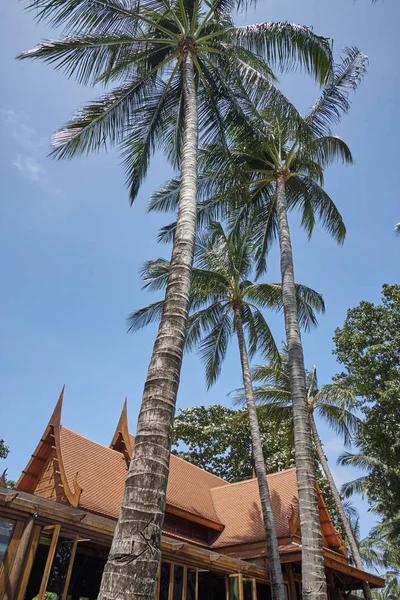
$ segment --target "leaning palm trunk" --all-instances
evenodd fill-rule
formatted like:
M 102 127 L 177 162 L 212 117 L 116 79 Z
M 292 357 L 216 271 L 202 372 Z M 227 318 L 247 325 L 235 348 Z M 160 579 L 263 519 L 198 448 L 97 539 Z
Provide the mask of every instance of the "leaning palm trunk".
M 196 228 L 198 118 L 192 54 L 186 47 L 182 64 L 183 74 L 184 112 L 185 119 L 181 167 L 181 189 L 176 233 L 162 315 L 145 384 L 131 464 L 129 470 L 120 514 L 102 581 L 99 600 L 154 600 L 160 555 L 161 536 L 166 504 L 166 495 L 176 398 L 179 384 L 188 313 L 191 276 Z
M 234 307 L 234 319 L 237 335 L 242 369 L 243 381 L 250 425 L 255 470 L 257 478 L 265 531 L 272 596 L 272 600 L 285 600 L 286 596 L 284 587 L 277 539 L 271 500 L 267 479 L 260 432 L 253 392 L 251 374 L 243 329 L 243 324 L 240 309 L 239 307 Z
M 302 593 L 304 599 L 317 600 L 327 600 L 327 593 L 317 493 L 311 431 L 308 414 L 304 358 L 297 309 L 293 257 L 287 214 L 287 207 L 285 187 L 285 173 L 279 173 L 276 180 L 276 206 L 279 236 L 283 302 L 290 374 L 290 386 L 293 409 L 294 439 L 302 545 Z
M 324 452 L 321 440 L 319 436 L 313 414 L 311 412 L 309 416 L 311 428 L 319 460 L 322 466 L 325 475 L 329 484 L 336 507 L 346 535 L 356 567 L 361 570 L 365 570 L 364 569 L 359 550 L 341 502 L 340 495 L 329 467 L 327 459 Z M 372 596 L 370 588 L 367 582 L 363 582 L 363 592 L 366 600 L 372 600 Z

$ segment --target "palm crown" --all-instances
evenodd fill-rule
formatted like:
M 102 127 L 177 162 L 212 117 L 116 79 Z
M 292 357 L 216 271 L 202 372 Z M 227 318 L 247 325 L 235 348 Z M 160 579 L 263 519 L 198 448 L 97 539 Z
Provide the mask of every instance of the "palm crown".
M 301 116 L 289 102 L 271 106 L 262 100 L 258 104 L 258 113 L 263 125 L 255 131 L 248 127 L 238 127 L 235 122 L 229 129 L 229 160 L 225 147 L 218 142 L 208 145 L 200 155 L 199 202 L 198 220 L 201 225 L 214 218 L 228 215 L 230 226 L 245 224 L 249 218 L 254 218 L 257 234 L 257 275 L 265 269 L 267 252 L 277 235 L 277 225 L 275 183 L 278 174 L 284 174 L 288 209 L 300 211 L 302 225 L 310 237 L 318 219 L 337 241 L 343 242 L 346 230 L 342 217 L 334 202 L 324 188 L 324 169 L 337 159 L 350 164 L 354 161 L 346 142 L 331 134 L 331 126 L 339 121 L 341 114 L 349 109 L 350 104 L 348 91 L 357 87 L 366 69 L 367 57 L 356 48 L 347 48 L 340 63 L 335 66 L 332 78 L 325 86 L 320 97 L 306 116 Z M 176 207 L 179 195 L 179 180 L 173 178 L 153 198 L 149 206 L 150 210 L 166 211 Z M 168 242 L 174 234 L 175 223 L 163 229 L 159 238 Z
M 81 83 L 88 84 L 118 82 L 114 89 L 84 107 L 53 137 L 54 155 L 64 158 L 102 148 L 108 143 L 120 145 L 132 202 L 136 196 L 155 147 L 162 147 L 171 157 L 179 157 L 184 120 L 182 63 L 185 50 L 189 50 L 193 57 L 199 107 L 199 127 L 204 142 L 217 139 L 224 144 L 224 118 L 228 111 L 248 123 L 258 117 L 243 87 L 243 82 L 252 82 L 248 89 L 253 89 L 255 74 L 267 96 L 279 104 L 286 101 L 274 84 L 271 70 L 259 56 L 263 55 L 270 63 L 291 69 L 296 62 L 322 82 L 330 77 L 331 56 L 328 41 L 316 35 L 308 28 L 286 23 L 267 23 L 235 28 L 231 14 L 241 3 L 230 0 L 141 0 L 140 4 L 132 0 L 34 0 L 32 7 L 38 9 L 39 18 L 50 20 L 53 25 L 67 25 L 68 35 L 59 40 L 46 41 L 18 57 L 41 59 L 56 66 Z
M 316 415 L 327 422 L 334 431 L 342 437 L 346 446 L 350 445 L 359 425 L 360 421 L 354 413 L 357 403 L 354 395 L 349 387 L 340 380 L 322 386 L 318 385 L 317 370 L 315 366 L 307 373 L 307 398 L 310 415 Z M 291 422 L 292 405 L 291 400 L 289 364 L 286 348 L 281 353 L 279 363 L 271 363 L 261 366 L 257 366 L 253 371 L 253 381 L 262 384 L 254 387 L 254 393 L 256 401 L 261 404 L 269 415 L 277 422 L 284 421 Z
M 199 343 L 200 354 L 205 366 L 207 381 L 209 385 L 213 384 L 220 373 L 230 340 L 235 330 L 232 312 L 235 307 L 239 307 L 249 343 L 248 348 L 251 357 L 258 349 L 268 358 L 279 358 L 279 353 L 270 329 L 262 311 L 266 309 L 277 311 L 282 311 L 282 292 L 280 283 L 256 283 L 250 280 L 254 247 L 250 225 L 245 232 L 227 235 L 219 222 L 213 222 L 210 227 L 198 235 L 195 252 L 195 262 L 192 274 L 191 307 L 186 342 L 186 346 L 189 350 Z M 301 325 L 306 329 L 317 324 L 315 312 L 324 311 L 324 303 L 320 294 L 305 286 L 298 284 L 296 290 Z M 145 288 L 158 289 L 165 287 L 170 263 L 162 258 L 145 264 L 142 272 Z M 161 317 L 162 301 L 152 304 L 131 314 L 129 318 L 129 329 L 133 331 Z

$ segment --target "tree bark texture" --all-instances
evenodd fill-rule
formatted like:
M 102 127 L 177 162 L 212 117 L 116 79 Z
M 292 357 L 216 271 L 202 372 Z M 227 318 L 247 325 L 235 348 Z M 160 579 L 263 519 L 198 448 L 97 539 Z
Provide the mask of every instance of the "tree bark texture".
M 255 470 L 257 478 L 265 531 L 268 562 L 271 584 L 272 600 L 284 600 L 286 598 L 275 526 L 271 500 L 266 472 L 259 426 L 253 391 L 251 375 L 245 339 L 243 329 L 243 325 L 240 308 L 235 306 L 234 311 L 234 320 L 238 341 L 247 408 L 249 417 L 251 435 Z
M 138 422 L 132 460 L 128 472 L 121 510 L 108 560 L 103 575 L 99 600 L 154 600 L 160 556 L 161 535 L 166 505 L 166 494 L 176 399 L 178 390 L 188 316 L 191 275 L 196 229 L 197 168 L 198 134 L 198 115 L 192 54 L 186 48 L 183 59 L 184 132 L 181 165 L 181 186 L 176 231 L 162 315 L 146 379 Z
M 280 250 L 283 303 L 290 373 L 290 387 L 293 406 L 294 439 L 302 545 L 302 592 L 304 600 L 327 600 L 327 591 L 317 494 L 311 430 L 309 422 L 304 359 L 297 309 L 293 257 L 288 219 L 284 176 L 278 176 L 276 182 L 276 204 Z
M 345 512 L 341 500 L 339 492 L 330 469 L 316 425 L 314 417 L 311 412 L 309 416 L 311 428 L 319 460 L 322 466 L 325 475 L 330 487 L 335 504 L 345 532 L 356 567 L 361 570 L 364 570 L 364 568 L 358 548 Z M 368 582 L 363 582 L 363 592 L 366 600 L 372 600 L 372 595 Z

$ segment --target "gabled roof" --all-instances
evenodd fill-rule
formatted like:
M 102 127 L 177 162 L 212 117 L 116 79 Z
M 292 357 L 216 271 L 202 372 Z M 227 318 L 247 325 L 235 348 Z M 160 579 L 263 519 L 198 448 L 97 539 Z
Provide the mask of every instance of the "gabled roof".
M 79 506 L 90 511 L 114 518 L 118 518 L 127 472 L 127 465 L 123 453 L 94 442 L 66 428 L 61 426 L 61 445 L 63 460 L 68 482 L 72 482 L 76 472 L 82 491 Z M 170 471 L 167 492 L 167 504 L 191 515 L 196 515 L 206 521 L 222 525 L 215 511 L 210 492 L 213 487 L 229 484 L 220 478 L 199 468 L 171 454 Z
M 88 439 L 62 426 L 60 422 L 63 391 L 54 412 L 35 452 L 17 483 L 16 488 L 43 497 L 76 506 L 93 513 L 117 520 L 119 514 L 129 462 L 134 441 L 128 430 L 126 401 L 109 448 Z M 206 527 L 211 533 L 200 542 L 193 537 L 193 543 L 199 543 L 220 550 L 224 548 L 234 551 L 235 546 L 263 543 L 265 538 L 257 481 L 253 479 L 232 484 L 176 456 L 171 454 L 167 496 L 167 513 L 180 517 L 186 523 L 191 521 Z M 281 546 L 300 542 L 296 472 L 295 468 L 269 475 L 268 478 L 278 540 Z M 319 491 L 319 502 L 322 528 L 325 546 L 345 554 L 344 545 L 331 520 L 322 496 Z M 194 531 L 193 526 L 174 532 L 175 537 L 188 540 Z

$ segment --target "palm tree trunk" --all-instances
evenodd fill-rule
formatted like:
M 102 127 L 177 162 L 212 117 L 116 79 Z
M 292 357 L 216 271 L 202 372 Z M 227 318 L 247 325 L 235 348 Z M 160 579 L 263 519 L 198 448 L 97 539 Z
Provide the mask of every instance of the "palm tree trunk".
M 327 459 L 323 449 L 322 443 L 318 432 L 313 414 L 309 413 L 310 424 L 319 460 L 322 466 L 325 475 L 330 487 L 335 504 L 345 532 L 356 567 L 361 570 L 364 570 L 364 568 L 358 548 L 340 498 L 340 495 L 329 467 Z M 367 582 L 363 582 L 363 589 L 365 600 L 372 600 L 372 596 L 371 591 Z
M 267 478 L 259 426 L 253 391 L 251 375 L 245 339 L 243 329 L 243 325 L 240 308 L 235 306 L 234 311 L 234 319 L 237 335 L 242 369 L 243 381 L 250 425 L 255 470 L 257 478 L 265 531 L 268 561 L 271 585 L 272 600 L 284 600 L 286 598 L 277 539 L 271 500 Z
M 146 379 L 138 422 L 132 460 L 129 468 L 121 510 L 108 560 L 103 575 L 99 600 L 154 600 L 160 555 L 161 536 L 166 504 L 166 493 L 176 400 L 179 383 L 188 314 L 191 276 L 196 228 L 197 163 L 198 139 L 198 116 L 193 59 L 189 49 L 185 49 L 183 61 L 184 129 L 181 168 L 181 187 L 176 231 L 162 315 Z
M 276 182 L 276 207 L 277 211 L 284 313 L 290 374 L 290 386 L 293 408 L 294 438 L 302 545 L 302 593 L 304 599 L 315 600 L 327 600 L 327 591 L 317 494 L 311 430 L 308 415 L 304 358 L 297 309 L 292 246 L 288 222 L 284 175 L 278 175 Z

